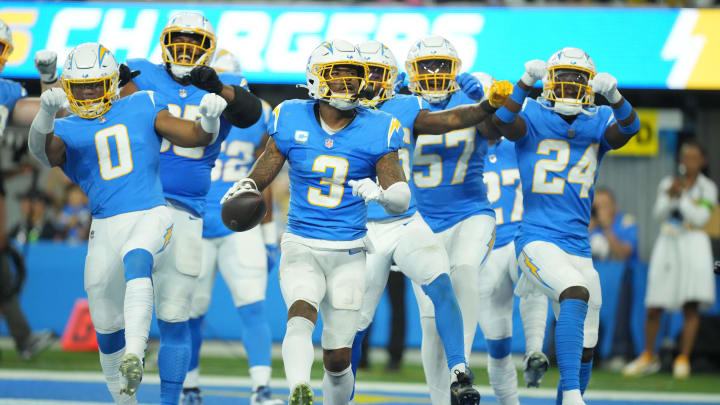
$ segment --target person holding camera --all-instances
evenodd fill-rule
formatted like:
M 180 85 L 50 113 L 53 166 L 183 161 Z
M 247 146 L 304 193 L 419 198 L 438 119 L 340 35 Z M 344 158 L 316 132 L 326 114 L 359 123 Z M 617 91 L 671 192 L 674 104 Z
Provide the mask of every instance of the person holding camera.
M 663 222 L 650 258 L 647 289 L 645 302 L 647 307 L 645 349 L 639 357 L 625 367 L 622 374 L 629 375 L 651 374 L 660 370 L 660 361 L 654 349 L 662 311 L 683 309 L 684 319 L 680 351 L 673 364 L 673 374 L 675 378 L 687 378 L 690 373 L 689 359 L 699 327 L 700 318 L 699 311 L 701 307 L 713 305 L 715 300 L 715 283 L 713 271 L 713 259 L 710 238 L 703 229 L 717 203 L 717 186 L 701 172 L 706 164 L 706 156 L 700 145 L 693 141 L 687 141 L 681 146 L 678 173 L 673 177 L 667 177 L 660 182 L 654 213 L 655 217 Z

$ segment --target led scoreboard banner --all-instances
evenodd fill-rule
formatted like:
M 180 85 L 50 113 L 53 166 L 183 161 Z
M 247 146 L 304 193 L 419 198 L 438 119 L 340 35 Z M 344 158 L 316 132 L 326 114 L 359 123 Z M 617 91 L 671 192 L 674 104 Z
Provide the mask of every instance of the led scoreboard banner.
M 430 8 L 384 7 L 278 6 L 236 4 L 110 3 L 16 2 L 0 3 L 0 16 L 12 29 L 15 48 L 3 73 L 5 77 L 27 78 L 38 77 L 33 65 L 33 54 L 42 48 L 58 51 L 60 67 L 69 49 L 83 42 L 97 41 L 112 50 L 120 61 L 130 58 L 146 58 L 160 62 L 159 35 L 169 17 L 179 10 L 200 10 L 215 27 L 218 47 L 230 50 L 239 58 L 248 81 L 252 83 L 304 83 L 304 71 L 309 53 L 321 40 L 337 38 L 358 42 L 368 39 L 379 39 L 393 50 L 402 71 L 406 53 L 413 42 L 426 35 L 439 34 L 449 39 L 456 47 L 462 60 L 462 71 L 484 71 L 497 78 L 515 81 L 521 76 L 526 60 L 546 59 L 555 51 L 566 46 L 580 47 L 590 54 L 599 69 L 615 76 L 623 88 L 690 89 L 720 89 L 720 77 L 715 72 L 720 63 L 720 10 L 686 9 L 582 8 L 506 8 L 436 7 Z

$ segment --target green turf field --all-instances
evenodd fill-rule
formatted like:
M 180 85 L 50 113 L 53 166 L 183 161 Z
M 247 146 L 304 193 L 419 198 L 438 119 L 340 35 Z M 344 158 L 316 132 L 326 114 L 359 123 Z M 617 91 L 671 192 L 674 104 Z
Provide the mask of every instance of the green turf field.
M 636 378 L 627 378 L 615 373 L 596 369 L 593 373 L 590 388 L 601 390 L 618 390 L 664 392 L 720 393 L 720 377 L 716 374 L 693 374 L 688 380 L 674 380 L 670 374 L 661 374 Z M 69 353 L 58 350 L 50 350 L 39 355 L 31 361 L 21 361 L 14 350 L 3 350 L 0 362 L 0 369 L 64 370 L 69 371 L 101 371 L 97 353 Z M 425 382 L 421 366 L 407 363 L 400 372 L 386 372 L 383 365 L 376 365 L 368 370 L 360 370 L 359 379 L 366 381 L 401 382 Z M 248 376 L 246 358 L 211 357 L 201 357 L 201 372 L 206 375 L 236 376 Z M 551 367 L 542 384 L 542 388 L 551 388 L 557 385 L 558 375 L 557 369 Z M 273 359 L 273 378 L 283 378 L 284 374 L 281 359 Z M 476 385 L 489 385 L 485 370 L 476 370 Z M 322 379 L 322 365 L 315 361 L 311 378 Z M 148 366 L 147 373 L 156 373 L 152 366 Z M 522 381 L 522 375 L 520 371 L 518 379 Z

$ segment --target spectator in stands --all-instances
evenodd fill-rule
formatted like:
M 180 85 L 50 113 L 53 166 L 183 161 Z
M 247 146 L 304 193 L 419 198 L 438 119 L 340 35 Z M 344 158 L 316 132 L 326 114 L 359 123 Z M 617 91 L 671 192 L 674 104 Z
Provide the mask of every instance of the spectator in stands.
M 680 151 L 677 175 L 664 178 L 660 183 L 654 209 L 654 216 L 663 222 L 650 258 L 646 299 L 647 306 L 645 351 L 622 371 L 627 375 L 637 375 L 657 372 L 660 368 L 660 363 L 654 349 L 662 311 L 682 309 L 684 316 L 680 352 L 673 365 L 673 375 L 677 378 L 687 378 L 690 373 L 690 357 L 700 322 L 699 310 L 701 305 L 713 305 L 715 300 L 715 282 L 710 238 L 703 229 L 717 203 L 717 186 L 701 172 L 706 164 L 706 155 L 701 147 L 694 140 L 683 143 Z
M 44 192 L 35 189 L 31 189 L 21 196 L 22 200 L 21 206 L 22 218 L 10 231 L 10 237 L 22 244 L 34 242 L 38 240 L 52 240 L 58 235 L 56 227 L 47 214 L 47 207 L 50 202 L 49 198 Z
M 77 243 L 88 239 L 91 222 L 91 215 L 87 198 L 81 188 L 74 183 L 70 183 L 66 188 L 65 202 L 58 223 L 61 237 L 68 242 Z

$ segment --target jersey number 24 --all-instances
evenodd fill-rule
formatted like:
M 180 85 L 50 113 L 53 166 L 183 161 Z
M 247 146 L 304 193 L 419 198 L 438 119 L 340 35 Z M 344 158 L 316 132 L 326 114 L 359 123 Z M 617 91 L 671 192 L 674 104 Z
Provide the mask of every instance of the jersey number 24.
M 556 153 L 555 159 L 541 159 L 536 162 L 533 173 L 532 192 L 544 194 L 563 194 L 566 180 L 556 175 L 551 181 L 547 182 L 548 172 L 563 172 L 569 164 L 570 156 L 570 147 L 567 141 L 561 140 L 545 139 L 538 144 L 537 154 L 550 156 L 552 152 Z M 579 160 L 569 171 L 567 175 L 567 182 L 581 185 L 579 194 L 581 198 L 588 198 L 590 190 L 594 183 L 596 170 L 599 144 L 595 143 L 589 145 Z

